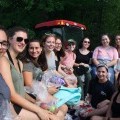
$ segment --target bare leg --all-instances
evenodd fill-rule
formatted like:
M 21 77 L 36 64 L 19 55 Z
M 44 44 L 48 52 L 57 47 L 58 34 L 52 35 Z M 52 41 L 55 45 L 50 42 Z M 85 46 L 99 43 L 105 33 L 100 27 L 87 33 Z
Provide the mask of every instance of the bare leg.
M 58 111 L 56 115 L 61 119 L 59 120 L 64 120 L 64 118 L 68 110 L 68 109 L 67 105 L 62 105 L 62 106 L 58 108 Z
M 23 108 L 19 114 L 22 120 L 39 120 L 41 119 L 37 116 L 38 115 L 30 111 L 24 109 Z
M 90 120 L 104 120 L 105 118 L 106 117 L 94 116 L 93 117 L 92 116 Z
M 10 110 L 15 120 L 22 120 L 20 116 L 18 115 L 17 114 L 15 111 L 12 103 L 10 103 Z
M 108 105 L 105 105 L 105 106 L 99 109 L 94 109 L 93 112 L 92 111 L 90 115 L 92 116 L 95 115 L 102 115 L 106 114 L 108 107 Z
M 82 113 L 82 117 L 91 117 L 95 115 L 102 115 L 106 114 L 106 113 L 108 109 L 108 105 L 105 105 L 105 106 L 101 108 L 95 109 L 94 110 L 90 112 L 85 112 L 83 115 Z

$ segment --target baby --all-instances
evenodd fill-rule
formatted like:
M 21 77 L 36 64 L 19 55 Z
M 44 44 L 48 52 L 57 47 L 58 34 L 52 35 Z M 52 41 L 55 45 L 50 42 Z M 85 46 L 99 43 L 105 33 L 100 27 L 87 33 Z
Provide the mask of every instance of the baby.
M 58 70 L 59 73 L 63 76 L 66 83 L 67 88 L 68 87 L 73 87 L 71 88 L 77 87 L 77 77 L 75 76 L 73 72 L 73 68 L 70 68 L 60 64 Z
M 73 74 L 67 76 L 65 76 L 64 79 L 66 83 L 66 86 L 70 88 L 76 88 L 77 86 L 77 77 Z

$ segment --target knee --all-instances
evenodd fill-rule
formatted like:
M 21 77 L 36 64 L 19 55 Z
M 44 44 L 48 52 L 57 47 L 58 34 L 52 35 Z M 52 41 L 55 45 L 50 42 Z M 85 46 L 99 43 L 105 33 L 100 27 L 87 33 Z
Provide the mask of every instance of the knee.
M 66 112 L 68 111 L 68 107 L 65 103 L 64 105 L 62 105 L 59 109 Z
M 89 119 L 92 120 L 103 120 L 103 117 L 97 116 L 93 116 Z
M 93 116 L 89 119 L 92 120 L 97 120 L 97 116 Z

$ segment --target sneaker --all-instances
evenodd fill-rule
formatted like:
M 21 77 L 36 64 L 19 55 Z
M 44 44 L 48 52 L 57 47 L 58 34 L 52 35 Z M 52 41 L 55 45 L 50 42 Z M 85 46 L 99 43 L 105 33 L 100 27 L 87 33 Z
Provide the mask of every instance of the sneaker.
M 65 120 L 73 120 L 71 115 L 67 113 L 65 117 Z

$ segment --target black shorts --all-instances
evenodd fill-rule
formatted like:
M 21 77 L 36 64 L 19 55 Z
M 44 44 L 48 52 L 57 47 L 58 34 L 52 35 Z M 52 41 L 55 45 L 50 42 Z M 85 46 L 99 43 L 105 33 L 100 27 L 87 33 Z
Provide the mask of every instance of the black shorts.
M 17 114 L 19 114 L 22 109 L 22 107 L 16 104 L 13 104 L 14 109 Z
M 19 114 L 22 109 L 22 107 L 16 104 L 13 104 L 14 109 L 17 114 Z M 34 95 L 30 94 L 29 95 L 34 99 L 36 99 L 36 97 Z
M 28 95 L 32 97 L 32 98 L 36 100 L 36 96 L 32 95 L 34 94 L 27 93 Z

